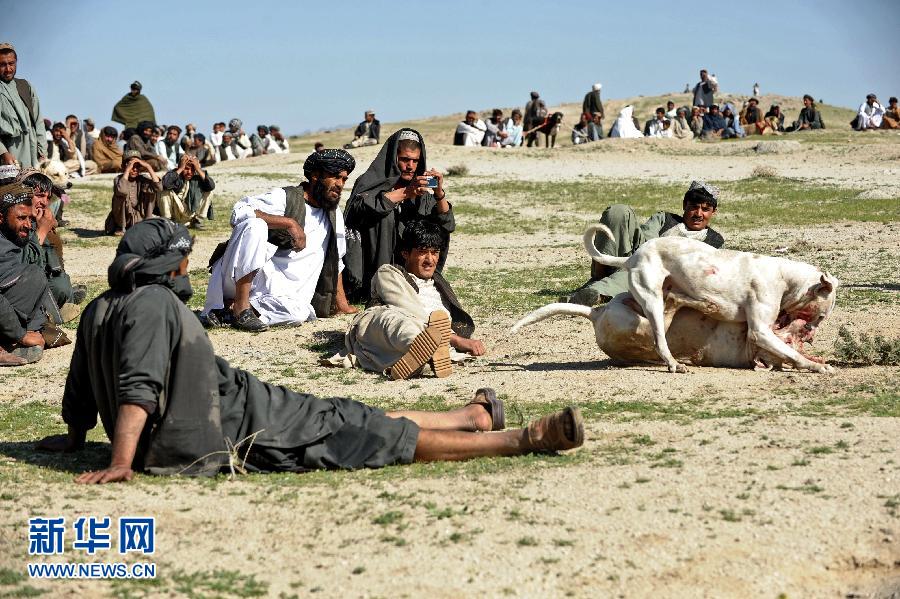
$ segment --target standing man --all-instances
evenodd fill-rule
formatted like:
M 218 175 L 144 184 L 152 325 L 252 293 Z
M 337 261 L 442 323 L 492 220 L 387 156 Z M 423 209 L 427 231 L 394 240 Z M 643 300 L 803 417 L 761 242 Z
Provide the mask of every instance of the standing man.
M 307 181 L 300 185 L 273 189 L 268 193 L 243 198 L 234 205 L 231 221 L 234 226 L 230 239 L 217 247 L 210 259 L 211 274 L 202 316 L 208 327 L 222 326 L 230 319 L 234 328 L 251 332 L 260 332 L 275 324 L 297 324 L 338 313 L 356 313 L 344 296 L 340 273 L 346 248 L 343 219 L 337 209 L 344 184 L 355 166 L 355 159 L 345 150 L 332 149 L 322 152 L 314 152 L 306 159 L 303 168 Z
M 545 102 L 540 98 L 538 92 L 532 91 L 530 94 L 530 101 L 526 103 L 523 126 L 525 131 L 529 131 L 541 123 L 546 117 L 548 113 Z M 540 144 L 537 131 L 534 131 L 526 136 L 527 143 L 527 147 L 532 147 L 532 144 L 539 148 Z
M 17 160 L 22 167 L 37 167 L 42 159 L 46 158 L 46 133 L 44 123 L 41 117 L 39 100 L 37 94 L 27 80 L 16 78 L 17 66 L 17 54 L 12 44 L 0 42 L 0 164 L 14 164 Z
M 714 93 L 718 91 L 718 84 L 713 80 L 709 78 L 708 73 L 706 69 L 700 69 L 700 80 L 693 89 L 693 106 L 700 106 L 709 107 L 714 104 Z
M 602 120 L 605 116 L 605 114 L 601 98 L 601 94 L 602 84 L 598 82 L 592 86 L 592 90 L 585 95 L 582 107 L 582 113 L 590 115 L 596 123 L 597 121 L 596 116 L 599 115 L 599 120 L 602 124 Z
M 152 105 L 147 97 L 141 94 L 142 86 L 139 81 L 134 81 L 130 87 L 130 92 L 124 96 L 114 107 L 111 120 L 123 124 L 126 129 L 135 127 L 142 121 L 156 122 L 155 115 Z

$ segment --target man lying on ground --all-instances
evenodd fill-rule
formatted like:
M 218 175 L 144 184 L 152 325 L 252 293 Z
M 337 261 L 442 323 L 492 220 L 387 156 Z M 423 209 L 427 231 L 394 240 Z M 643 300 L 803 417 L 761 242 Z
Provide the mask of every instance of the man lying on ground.
M 44 344 L 41 330 L 47 322 L 46 312 L 48 303 L 52 304 L 46 275 L 36 266 L 24 263 L 22 258 L 23 248 L 27 243 L 32 217 L 32 190 L 17 183 L 12 183 L 0 186 L 0 228 L 16 232 L 12 239 L 6 235 L 0 235 L 0 366 L 15 366 L 33 362 L 40 358 Z
M 451 351 L 465 352 L 476 356 L 485 354 L 484 343 L 471 337 L 475 327 L 473 320 L 463 308 L 448 282 L 436 269 L 443 240 L 442 230 L 437 224 L 416 220 L 405 228 L 401 241 L 401 254 L 405 261 L 403 265 L 385 264 L 379 268 L 372 282 L 372 297 L 365 311 L 355 316 L 345 337 L 346 350 L 355 357 L 350 359 L 364 369 L 381 373 L 388 371 L 392 379 L 405 379 L 418 373 L 429 363 L 436 376 L 443 377 L 452 373 Z
M 721 248 L 724 244 L 724 239 L 718 232 L 709 227 L 709 222 L 716 212 L 719 193 L 718 188 L 700 181 L 692 181 L 683 199 L 683 215 L 666 212 L 657 212 L 640 226 L 632 208 L 622 204 L 611 205 L 601 215 L 600 222 L 606 225 L 613 232 L 615 239 L 611 240 L 604 235 L 598 235 L 593 242 L 600 252 L 611 256 L 624 257 L 630 256 L 646 241 L 660 237 L 676 236 L 700 240 L 715 248 Z M 629 292 L 627 271 L 614 269 L 592 261 L 590 279 L 581 287 L 569 295 L 560 297 L 559 301 L 590 306 L 608 301 L 620 293 Z
M 131 480 L 135 469 L 155 474 L 213 475 L 227 469 L 232 446 L 241 470 L 266 472 L 374 468 L 417 461 L 460 460 L 485 456 L 520 455 L 536 451 L 571 449 L 583 444 L 583 424 L 578 408 L 568 408 L 531 423 L 527 428 L 499 432 L 504 426 L 503 405 L 491 389 L 479 389 L 471 403 L 449 412 L 388 412 L 345 398 L 322 399 L 263 382 L 217 356 L 197 319 L 183 303 L 192 294 L 187 273 L 192 240 L 186 228 L 164 219 L 150 219 L 128 230 L 107 273 L 111 289 L 89 304 L 81 320 L 63 397 L 62 414 L 69 433 L 47 437 L 37 444 L 38 450 L 75 451 L 84 447 L 86 433 L 96 425 L 98 414 L 112 445 L 112 459 L 106 469 L 77 476 L 77 483 L 105 483 Z
M 181 224 L 188 224 L 190 228 L 203 229 L 203 223 L 208 217 L 211 205 L 211 194 L 215 187 L 214 181 L 202 167 L 196 157 L 185 153 L 181 157 L 178 167 L 166 173 L 161 180 L 162 192 L 159 199 L 159 209 L 160 215 Z
M 233 230 L 230 239 L 217 247 L 210 260 L 211 273 L 202 318 L 209 327 L 223 326 L 230 321 L 234 328 L 257 333 L 277 324 L 297 324 L 338 313 L 356 313 L 345 298 L 340 274 L 346 247 L 343 218 L 337 209 L 344 184 L 355 166 L 355 160 L 347 151 L 335 149 L 311 153 L 302 167 L 307 181 L 298 186 L 275 188 L 265 194 L 243 198 L 234 205 L 231 219 Z

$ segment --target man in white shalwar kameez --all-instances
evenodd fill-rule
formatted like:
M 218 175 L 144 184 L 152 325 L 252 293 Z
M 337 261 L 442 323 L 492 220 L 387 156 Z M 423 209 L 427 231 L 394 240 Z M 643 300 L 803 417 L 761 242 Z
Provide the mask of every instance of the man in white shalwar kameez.
M 877 129 L 881 127 L 885 110 L 883 106 L 878 102 L 875 94 L 868 94 L 865 102 L 860 105 L 857 116 L 855 129 L 860 131 L 872 129 Z
M 613 138 L 617 137 L 626 138 L 642 138 L 643 134 L 635 125 L 632 118 L 633 108 L 630 104 L 621 109 L 618 117 L 614 123 L 611 129 L 608 137 Z
M 336 313 L 356 313 L 345 299 L 340 275 L 346 250 L 346 240 L 342 215 L 336 210 L 344 184 L 355 166 L 353 157 L 342 149 L 311 153 L 303 166 L 308 182 L 296 187 L 276 188 L 265 194 L 245 197 L 235 204 L 232 214 L 233 232 L 227 244 L 220 244 L 211 260 L 211 274 L 202 318 L 208 326 L 220 326 L 231 318 L 232 327 L 257 333 L 277 324 L 297 324 Z

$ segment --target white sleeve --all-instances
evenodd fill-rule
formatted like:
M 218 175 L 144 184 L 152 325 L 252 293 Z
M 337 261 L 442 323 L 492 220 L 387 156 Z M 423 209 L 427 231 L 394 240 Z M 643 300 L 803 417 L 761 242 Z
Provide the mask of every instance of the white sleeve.
M 254 218 L 257 210 L 261 212 L 275 216 L 284 216 L 286 208 L 286 194 L 282 188 L 273 188 L 270 192 L 256 196 L 247 196 L 238 201 L 233 208 L 231 221 L 232 227 L 250 218 Z
M 347 246 L 346 239 L 345 227 L 342 214 L 339 210 L 335 210 L 335 222 L 336 244 L 339 260 L 339 273 L 343 271 L 344 267 L 344 262 L 343 260 L 346 253 Z

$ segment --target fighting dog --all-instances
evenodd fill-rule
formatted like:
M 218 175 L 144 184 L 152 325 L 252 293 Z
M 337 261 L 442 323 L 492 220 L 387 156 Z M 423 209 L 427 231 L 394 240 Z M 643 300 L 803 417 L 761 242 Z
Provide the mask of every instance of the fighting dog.
M 628 271 L 629 291 L 649 322 L 656 351 L 671 372 L 686 372 L 687 368 L 673 357 L 666 339 L 665 314 L 666 293 L 674 293 L 690 302 L 704 303 L 707 317 L 726 322 L 746 322 L 747 340 L 756 350 L 780 361 L 820 373 L 833 372 L 833 367 L 809 359 L 774 333 L 773 323 L 781 323 L 783 328 L 797 329 L 802 341 L 812 341 L 817 327 L 833 310 L 839 281 L 833 276 L 805 263 L 733 250 L 717 250 L 699 241 L 678 237 L 662 237 L 645 242 L 629 257 L 615 257 L 599 253 L 594 244 L 594 237 L 599 231 L 613 239 L 613 233 L 604 224 L 595 224 L 586 230 L 583 239 L 585 248 L 594 261 Z
M 729 322 L 712 319 L 709 315 L 715 307 L 705 302 L 697 302 L 675 292 L 666 294 L 664 318 L 667 343 L 674 357 L 697 366 L 725 367 L 732 368 L 781 369 L 786 362 L 780 357 L 761 350 L 749 343 L 747 322 Z M 569 303 L 553 303 L 537 309 L 525 316 L 513 326 L 512 332 L 517 333 L 524 327 L 558 315 L 579 316 L 592 320 L 597 346 L 616 364 L 663 363 L 655 349 L 653 332 L 649 322 L 630 294 L 623 292 L 606 304 L 595 308 Z M 785 314 L 773 327 L 773 333 L 811 361 L 819 362 L 820 358 L 803 354 L 805 321 Z M 797 368 L 795 363 L 787 363 Z
M 523 134 L 523 137 L 535 131 L 543 133 L 545 137 L 545 147 L 551 148 L 555 147 L 556 139 L 561 127 L 563 115 L 560 111 L 547 116 L 541 124 L 531 129 Z

